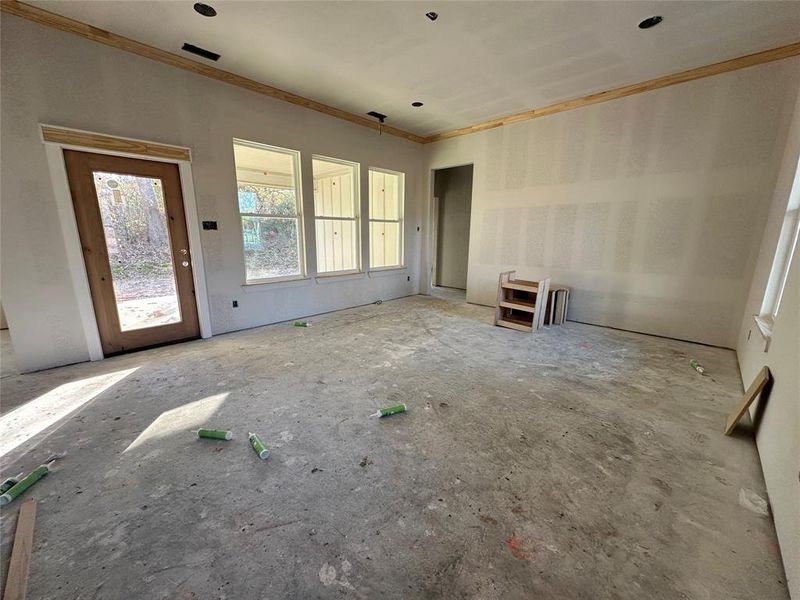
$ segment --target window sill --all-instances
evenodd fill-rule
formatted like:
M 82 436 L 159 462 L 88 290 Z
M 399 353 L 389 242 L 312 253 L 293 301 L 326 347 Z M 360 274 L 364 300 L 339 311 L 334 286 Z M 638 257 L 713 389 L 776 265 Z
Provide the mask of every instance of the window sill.
M 365 273 L 360 271 L 343 271 L 337 272 L 321 273 L 316 275 L 315 278 L 317 284 L 332 283 L 338 281 L 343 281 L 361 279 L 365 277 Z
M 771 316 L 761 315 L 754 315 L 754 320 L 761 335 L 765 342 L 764 352 L 768 351 L 771 341 L 773 333 L 773 320 Z
M 309 277 L 301 276 L 297 277 L 278 278 L 274 279 L 242 284 L 242 290 L 246 293 L 255 293 L 290 287 L 299 287 L 309 285 L 311 280 Z
M 389 267 L 381 267 L 372 269 L 368 271 L 369 278 L 378 277 L 388 276 L 395 275 L 399 275 L 407 271 L 407 268 L 404 266 L 393 266 Z
M 762 315 L 754 315 L 754 319 L 759 330 L 762 336 L 766 340 L 770 340 L 772 336 L 773 322 L 772 318 Z

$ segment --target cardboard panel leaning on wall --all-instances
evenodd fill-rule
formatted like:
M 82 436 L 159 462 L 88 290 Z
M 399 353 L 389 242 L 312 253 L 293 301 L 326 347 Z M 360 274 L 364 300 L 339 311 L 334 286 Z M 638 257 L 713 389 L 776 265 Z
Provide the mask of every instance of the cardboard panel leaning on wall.
M 515 269 L 521 278 L 549 277 L 572 288 L 569 319 L 729 347 L 733 348 L 800 77 L 800 59 L 793 58 L 424 146 L 427 170 L 474 162 L 474 183 L 467 301 L 492 306 L 498 272 Z
M 43 146 L 37 129 L 40 122 L 188 147 L 192 148 L 192 169 L 200 219 L 218 221 L 218 231 L 201 231 L 213 330 L 215 334 L 416 293 L 419 288 L 421 203 L 421 153 L 419 145 L 260 95 L 4 14 L 0 22 L 2 106 L 2 280 L 4 304 L 21 370 L 32 370 L 89 358 L 79 319 L 76 295 L 67 274 L 61 233 Z M 313 213 L 312 153 L 361 163 L 361 210 L 366 215 L 368 166 L 405 172 L 405 270 L 321 281 L 312 278 L 297 283 L 245 286 L 241 225 L 238 211 L 232 141 L 235 137 L 300 151 L 307 263 L 312 273 L 316 262 Z M 362 240 L 366 240 L 366 220 L 362 219 Z

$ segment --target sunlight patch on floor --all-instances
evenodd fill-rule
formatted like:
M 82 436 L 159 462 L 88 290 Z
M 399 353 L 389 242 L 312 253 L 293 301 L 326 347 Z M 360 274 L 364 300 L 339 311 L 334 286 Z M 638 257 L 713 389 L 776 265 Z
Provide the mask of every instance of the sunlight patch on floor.
M 181 432 L 185 432 L 205 426 L 209 426 L 207 421 L 217 412 L 230 393 L 226 392 L 188 403 L 163 413 L 152 422 L 122 453 L 125 453 L 149 442 Z
M 99 395 L 137 370 L 139 366 L 134 368 L 100 375 L 63 384 L 0 417 L 0 456 L 3 456 L 31 438 L 63 419 L 76 410 L 84 406 Z

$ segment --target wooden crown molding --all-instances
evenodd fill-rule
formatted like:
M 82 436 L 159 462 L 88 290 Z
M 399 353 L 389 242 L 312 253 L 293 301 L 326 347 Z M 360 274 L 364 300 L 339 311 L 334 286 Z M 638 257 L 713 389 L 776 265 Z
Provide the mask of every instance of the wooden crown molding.
M 89 148 L 180 161 L 191 161 L 190 149 L 186 148 L 106 135 L 47 125 L 41 125 L 42 140 L 48 142 L 84 148 Z
M 100 43 L 261 94 L 375 130 L 379 130 L 379 124 L 372 120 L 256 81 L 221 69 L 192 60 L 16 0 L 0 0 L 0 12 L 11 14 Z M 525 121 L 708 77 L 800 55 L 800 41 L 791 44 L 731 59 L 572 99 L 479 123 L 474 125 L 428 136 L 422 136 L 387 125 L 380 127 L 382 132 L 417 143 L 427 144 Z
M 256 81 L 230 72 L 183 57 L 61 15 L 15 0 L 1 0 L 0 5 L 0 12 L 11 14 L 56 29 L 77 35 L 90 40 L 197 74 L 233 85 L 273 98 L 312 110 L 375 130 L 379 130 L 379 123 L 366 117 L 354 114 Z M 418 143 L 424 143 L 427 138 L 384 124 L 380 128 L 381 132 Z
M 545 116 L 625 97 L 674 85 L 787 58 L 800 55 L 800 41 L 791 44 L 672 74 L 645 81 L 600 92 L 507 116 L 494 119 L 470 126 L 429 136 L 425 139 L 425 143 L 431 143 Z

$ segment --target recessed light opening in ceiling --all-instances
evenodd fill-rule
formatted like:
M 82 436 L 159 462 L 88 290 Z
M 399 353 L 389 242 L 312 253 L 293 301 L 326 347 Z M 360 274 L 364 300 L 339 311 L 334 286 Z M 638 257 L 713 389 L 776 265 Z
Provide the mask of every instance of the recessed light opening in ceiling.
M 217 12 L 212 6 L 199 2 L 194 4 L 194 10 L 198 13 L 206 17 L 213 17 L 217 15 Z
M 412 102 L 411 106 L 416 108 L 424 106 L 423 105 L 423 103 L 418 101 L 414 101 L 416 102 Z
M 648 29 L 654 27 L 663 21 L 663 16 L 652 16 L 641 21 L 637 26 L 641 29 Z
M 436 21 L 438 17 L 438 13 L 431 11 L 425 14 L 426 17 L 432 21 Z

